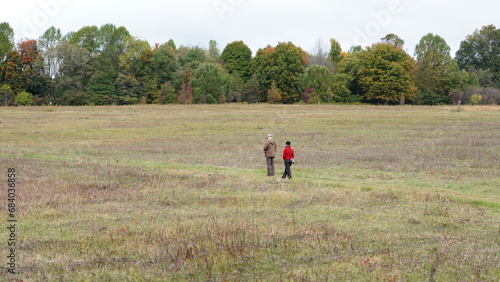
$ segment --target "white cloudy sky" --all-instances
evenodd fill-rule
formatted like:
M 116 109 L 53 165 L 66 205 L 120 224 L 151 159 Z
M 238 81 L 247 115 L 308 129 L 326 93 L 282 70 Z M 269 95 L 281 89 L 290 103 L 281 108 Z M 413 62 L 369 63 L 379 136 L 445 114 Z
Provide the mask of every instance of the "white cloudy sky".
M 265 46 L 290 41 L 310 52 L 318 39 L 322 39 L 326 44 L 330 38 L 335 38 L 341 43 L 344 50 L 348 50 L 352 45 L 370 45 L 389 33 L 395 33 L 406 41 L 405 48 L 412 56 L 415 46 L 421 37 L 428 33 L 438 34 L 445 39 L 452 49 L 452 56 L 459 47 L 460 42 L 469 34 L 485 25 L 493 24 L 500 28 L 500 1 L 488 0 L 467 1 L 463 0 L 174 0 L 110 0 L 24 0 L 22 1 L 2 1 L 1 8 L 0 22 L 8 22 L 14 29 L 17 41 L 21 38 L 38 38 L 48 27 L 53 26 L 61 29 L 63 33 L 77 30 L 84 26 L 93 25 L 99 26 L 108 23 L 126 27 L 132 35 L 147 40 L 150 44 L 167 42 L 171 37 L 179 45 L 200 45 L 207 46 L 210 39 L 216 40 L 222 50 L 231 41 L 242 40 L 254 51 Z

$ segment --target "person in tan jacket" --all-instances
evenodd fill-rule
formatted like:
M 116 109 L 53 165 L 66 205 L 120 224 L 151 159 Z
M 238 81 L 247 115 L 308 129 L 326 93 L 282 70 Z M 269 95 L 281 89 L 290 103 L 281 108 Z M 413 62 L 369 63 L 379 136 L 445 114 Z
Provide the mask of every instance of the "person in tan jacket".
M 275 141 L 274 142 L 273 137 L 270 133 L 267 137 L 267 141 L 264 145 L 263 149 L 265 154 L 267 166 L 267 176 L 271 176 L 275 175 L 275 172 L 274 159 L 276 156 L 277 149 L 277 145 Z

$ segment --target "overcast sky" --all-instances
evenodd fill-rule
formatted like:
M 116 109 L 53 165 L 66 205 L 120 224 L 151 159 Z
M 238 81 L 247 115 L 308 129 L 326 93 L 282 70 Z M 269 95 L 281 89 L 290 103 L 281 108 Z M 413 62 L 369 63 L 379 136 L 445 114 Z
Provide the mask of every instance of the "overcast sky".
M 22 1 L 2 1 L 1 8 L 0 22 L 8 22 L 14 29 L 17 41 L 22 38 L 38 38 L 50 25 L 60 29 L 64 34 L 91 25 L 99 26 L 108 23 L 126 27 L 133 36 L 146 40 L 152 45 L 173 39 L 177 45 L 198 45 L 207 46 L 210 39 L 217 41 L 221 50 L 230 42 L 242 40 L 254 51 L 267 46 L 290 41 L 307 51 L 311 51 L 320 38 L 327 44 L 330 38 L 334 38 L 340 42 L 344 51 L 355 45 L 367 46 L 377 42 L 386 34 L 395 33 L 406 42 L 405 49 L 413 56 L 415 46 L 426 33 L 434 33 L 444 38 L 451 48 L 453 56 L 466 36 L 485 25 L 493 24 L 500 28 L 500 1 L 488 0 L 465 1 L 461 0 L 181 0 L 122 0 L 118 1 L 92 0 L 24 0 Z

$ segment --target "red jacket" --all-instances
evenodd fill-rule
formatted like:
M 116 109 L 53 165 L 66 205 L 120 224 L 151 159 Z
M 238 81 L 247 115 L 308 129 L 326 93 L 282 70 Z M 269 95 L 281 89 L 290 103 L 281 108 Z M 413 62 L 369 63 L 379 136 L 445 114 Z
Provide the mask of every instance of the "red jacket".
M 294 153 L 293 149 L 289 146 L 287 146 L 283 151 L 283 159 L 286 160 L 290 160 L 294 158 Z

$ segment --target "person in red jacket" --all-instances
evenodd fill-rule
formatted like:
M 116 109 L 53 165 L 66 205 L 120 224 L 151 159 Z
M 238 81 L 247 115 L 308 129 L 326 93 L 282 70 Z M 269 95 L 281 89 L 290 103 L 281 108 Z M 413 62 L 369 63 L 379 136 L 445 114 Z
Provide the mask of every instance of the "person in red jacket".
M 285 149 L 283 150 L 283 154 L 282 156 L 284 161 L 285 169 L 284 173 L 282 177 L 284 179 L 288 177 L 290 180 L 292 177 L 291 170 L 291 166 L 294 162 L 294 151 L 291 147 L 291 142 L 287 140 Z

